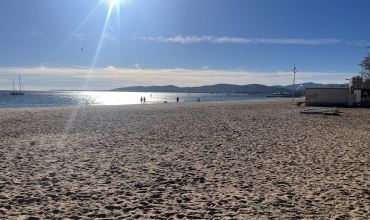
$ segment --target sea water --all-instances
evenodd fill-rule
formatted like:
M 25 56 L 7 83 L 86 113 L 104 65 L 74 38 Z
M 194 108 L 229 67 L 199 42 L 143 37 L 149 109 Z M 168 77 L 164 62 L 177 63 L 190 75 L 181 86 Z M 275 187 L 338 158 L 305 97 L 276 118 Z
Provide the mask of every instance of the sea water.
M 141 104 L 140 99 L 142 97 L 146 99 L 146 104 L 163 103 L 165 102 L 170 103 L 175 103 L 178 96 L 179 98 L 179 102 L 197 102 L 198 98 L 203 102 L 227 101 L 238 100 L 254 100 L 273 99 L 273 97 L 266 97 L 266 94 L 233 93 L 161 93 L 139 92 L 126 92 L 104 91 L 29 91 L 24 95 L 12 96 L 9 91 L 0 91 L 0 108 L 14 108 L 37 107 L 49 107 L 72 106 L 92 106 L 115 105 L 120 105 Z

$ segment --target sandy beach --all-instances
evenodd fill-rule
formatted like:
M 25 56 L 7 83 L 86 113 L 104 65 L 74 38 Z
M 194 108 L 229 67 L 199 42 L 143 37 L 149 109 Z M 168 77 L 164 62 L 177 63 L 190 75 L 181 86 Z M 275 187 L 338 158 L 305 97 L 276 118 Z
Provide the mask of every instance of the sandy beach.
M 369 109 L 353 108 L 340 109 L 347 113 L 341 116 L 299 114 L 304 108 L 292 104 L 291 99 L 202 103 L 177 103 L 145 105 L 8 109 L 0 109 L 0 219 L 221 219 L 370 219 L 370 124 Z

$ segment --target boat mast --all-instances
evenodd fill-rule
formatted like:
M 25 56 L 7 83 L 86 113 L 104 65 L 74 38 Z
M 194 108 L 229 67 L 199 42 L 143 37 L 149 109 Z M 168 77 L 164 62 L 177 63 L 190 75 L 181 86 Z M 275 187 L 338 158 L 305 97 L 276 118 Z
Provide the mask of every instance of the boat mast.
M 23 82 L 24 81 L 20 80 L 21 88 L 23 89 L 23 93 L 25 91 L 24 87 Z
M 14 83 L 14 79 L 13 82 L 13 93 L 15 90 Z
M 20 74 L 19 76 L 19 81 L 20 93 L 21 91 L 21 87 Z

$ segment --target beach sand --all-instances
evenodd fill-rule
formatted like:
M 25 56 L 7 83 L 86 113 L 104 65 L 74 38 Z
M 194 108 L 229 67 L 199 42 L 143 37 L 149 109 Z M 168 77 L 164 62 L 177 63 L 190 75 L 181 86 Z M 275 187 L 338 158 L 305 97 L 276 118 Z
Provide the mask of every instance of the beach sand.
M 306 107 L 294 106 L 289 98 L 276 100 L 199 103 L 175 103 L 143 105 L 79 107 L 9 109 L 0 109 L 0 219 L 207 219 L 370 219 L 370 134 L 370 109 L 344 108 L 345 114 L 341 116 L 319 115 L 306 115 L 298 113 Z

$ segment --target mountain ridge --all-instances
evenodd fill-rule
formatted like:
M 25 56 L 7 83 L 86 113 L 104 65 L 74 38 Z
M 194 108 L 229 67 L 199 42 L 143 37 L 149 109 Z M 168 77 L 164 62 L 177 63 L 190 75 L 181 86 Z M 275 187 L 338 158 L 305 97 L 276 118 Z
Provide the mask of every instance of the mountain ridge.
M 292 85 L 281 86 L 277 85 L 273 86 L 268 86 L 260 84 L 235 85 L 233 84 L 216 84 L 214 85 L 209 85 L 194 87 L 180 87 L 172 85 L 160 86 L 134 86 L 118 88 L 112 89 L 111 91 L 139 92 L 166 92 L 189 93 L 262 93 L 285 92 L 290 92 L 292 89 Z M 321 87 L 342 86 L 346 86 L 349 84 L 340 84 L 342 85 L 334 84 L 323 84 L 310 82 L 306 82 L 308 83 L 295 84 L 294 89 L 298 88 L 303 90 L 307 87 Z

